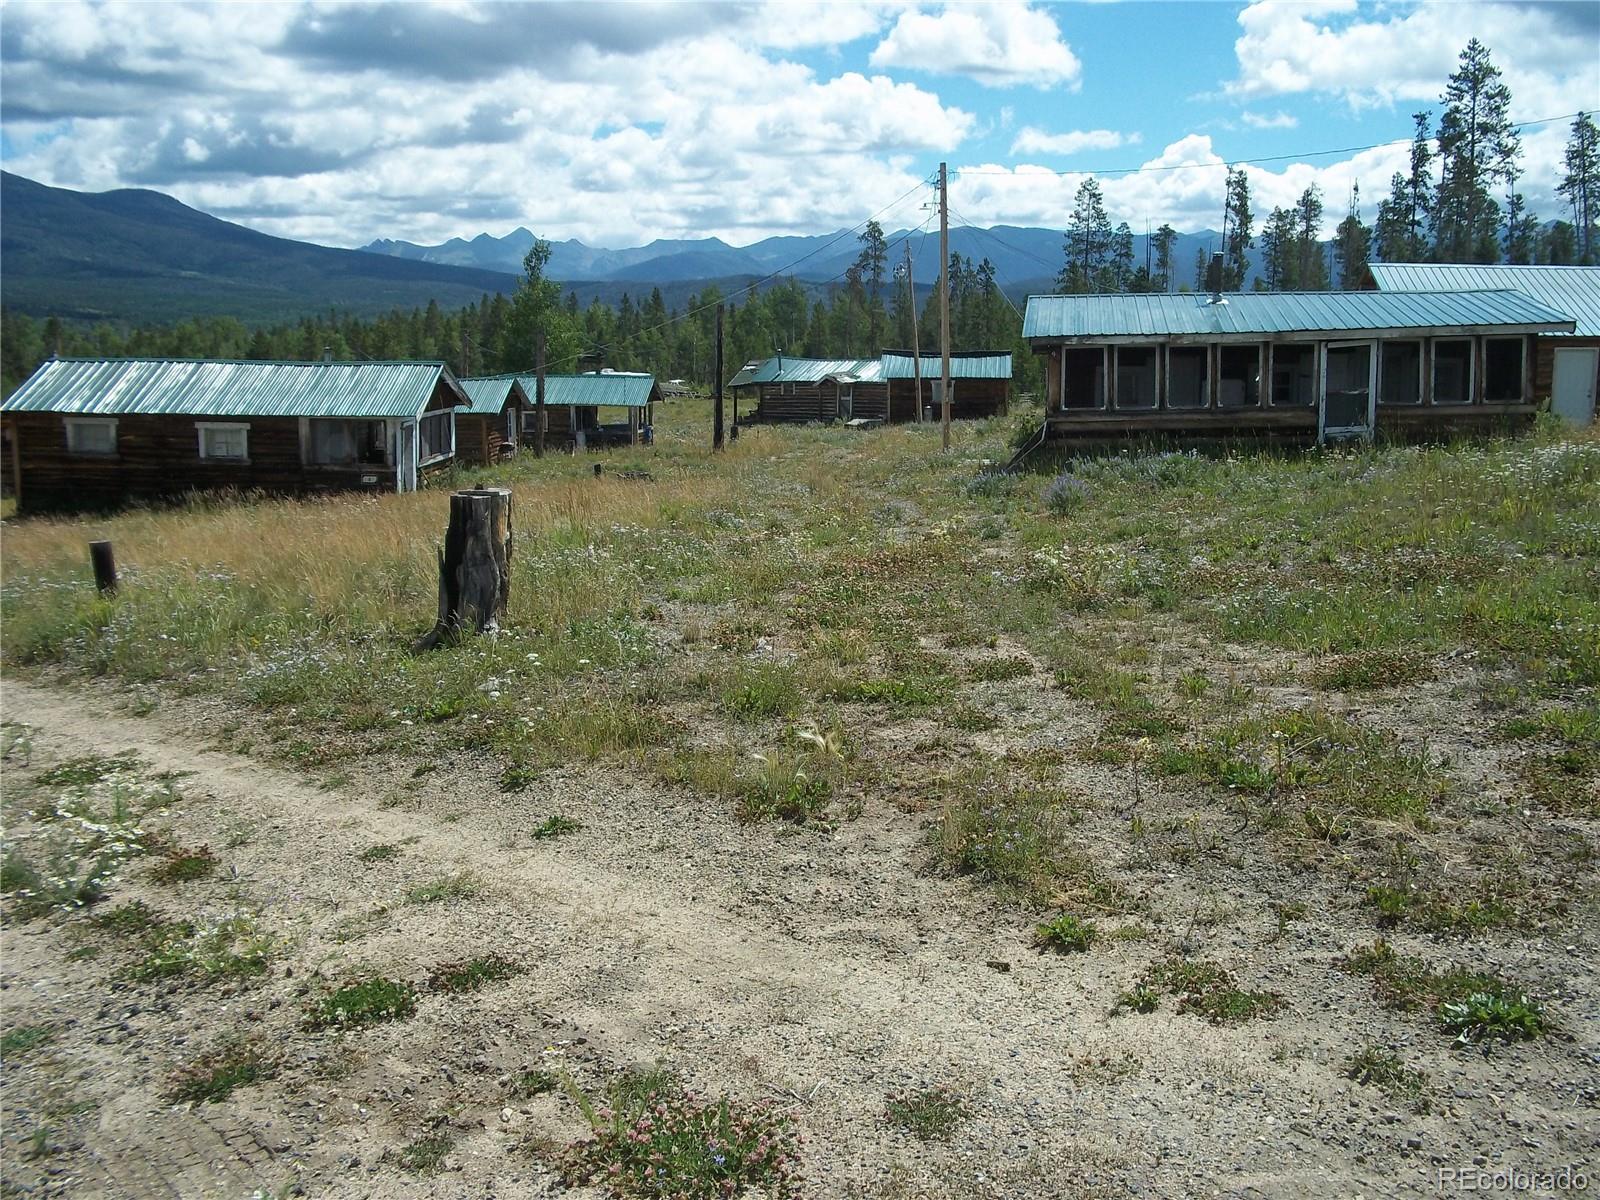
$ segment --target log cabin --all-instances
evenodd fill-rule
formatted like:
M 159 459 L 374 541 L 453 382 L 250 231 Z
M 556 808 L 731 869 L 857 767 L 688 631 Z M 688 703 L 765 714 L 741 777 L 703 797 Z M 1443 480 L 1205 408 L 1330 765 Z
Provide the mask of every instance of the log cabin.
M 51 358 L 0 405 L 0 426 L 5 427 L 5 481 L 21 512 L 113 508 L 134 500 L 174 499 L 190 493 L 231 490 L 293 495 L 339 491 L 412 491 L 429 474 L 449 466 L 455 456 L 455 411 L 470 402 L 446 366 L 438 362 L 297 362 Z
M 544 390 L 545 435 L 547 448 L 577 450 L 620 444 L 634 444 L 649 436 L 654 423 L 654 405 L 664 398 L 654 376 L 648 373 L 600 371 L 569 375 L 546 375 Z M 522 419 L 522 445 L 532 445 L 536 436 L 538 415 L 536 374 L 521 373 L 466 381 L 471 384 L 495 380 L 516 380 L 526 398 Z M 615 419 L 615 410 L 620 410 L 621 420 Z M 610 422 L 602 418 L 607 415 L 614 415 Z
M 1594 422 L 1600 382 L 1600 266 L 1413 264 L 1371 263 L 1368 268 L 1369 281 L 1378 291 L 1439 292 L 1504 289 L 1516 290 L 1570 317 L 1574 323 L 1574 331 L 1538 334 L 1535 341 L 1533 388 L 1535 401 L 1570 424 L 1587 425 Z
M 1441 293 L 1359 291 L 1303 293 L 1054 295 L 1029 297 L 1022 335 L 1046 362 L 1047 436 L 1086 444 L 1149 437 L 1189 440 L 1248 438 L 1305 442 L 1514 428 L 1530 422 L 1539 408 L 1534 385 L 1534 338 L 1575 328 L 1571 318 L 1517 291 Z
M 486 379 L 472 379 L 459 381 L 472 406 L 456 411 L 456 453 L 462 461 L 483 465 L 492 464 L 515 453 L 519 447 L 524 412 L 532 405 L 516 376 Z
M 759 363 L 746 364 L 726 385 L 735 394 L 754 394 L 757 406 L 739 423 L 794 423 L 862 420 L 896 422 L 916 420 L 918 412 L 917 364 L 908 351 L 885 351 L 879 358 L 828 360 L 778 355 Z M 958 419 L 986 417 L 1006 412 L 1012 373 L 1011 354 L 980 351 L 951 354 L 952 416 Z M 936 406 L 943 365 L 938 355 L 922 355 L 921 407 Z

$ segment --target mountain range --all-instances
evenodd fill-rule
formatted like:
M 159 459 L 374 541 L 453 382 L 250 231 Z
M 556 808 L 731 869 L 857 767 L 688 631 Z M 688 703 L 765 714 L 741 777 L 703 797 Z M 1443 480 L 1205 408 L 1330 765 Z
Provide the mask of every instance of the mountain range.
M 448 309 L 515 289 L 535 234 L 522 227 L 500 237 L 486 233 L 433 246 L 381 239 L 359 249 L 329 247 L 267 235 L 195 210 L 162 193 L 132 188 L 92 194 L 48 186 L 0 171 L 0 257 L 0 303 L 15 311 L 78 322 L 165 323 L 198 316 L 228 315 L 253 326 L 335 309 L 363 317 L 437 301 Z M 616 250 L 569 240 L 554 242 L 548 272 L 585 305 L 595 299 L 615 305 L 625 293 L 639 299 L 658 286 L 668 307 L 678 307 L 713 283 L 727 294 L 783 276 L 796 278 L 820 298 L 856 259 L 861 247 L 854 231 L 773 237 L 738 247 L 717 238 L 662 240 Z M 988 257 L 1004 290 L 1018 306 L 1027 294 L 1050 290 L 1063 253 L 1060 230 L 1001 225 L 992 228 L 958 227 L 950 231 L 951 250 L 975 262 Z M 919 297 L 936 283 L 939 264 L 937 232 L 888 233 L 892 267 L 910 242 Z M 1190 283 L 1196 251 L 1207 251 L 1219 239 L 1210 231 L 1180 235 L 1173 256 L 1179 284 Z M 1135 260 L 1143 261 L 1145 237 L 1135 237 Z

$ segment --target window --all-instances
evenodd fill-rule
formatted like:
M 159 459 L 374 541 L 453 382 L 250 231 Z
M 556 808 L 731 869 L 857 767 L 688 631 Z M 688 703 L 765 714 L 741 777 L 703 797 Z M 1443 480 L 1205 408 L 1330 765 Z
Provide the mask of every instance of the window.
M 795 395 L 795 383 L 791 381 L 782 383 L 781 388 L 781 394 L 784 396 L 791 396 Z
M 1219 406 L 1225 408 L 1256 407 L 1261 403 L 1261 376 L 1262 350 L 1259 345 L 1229 346 L 1219 348 Z
M 1471 404 L 1473 397 L 1473 342 L 1469 339 L 1435 341 L 1433 349 L 1433 403 L 1438 404 Z
M 1102 347 L 1089 348 L 1067 348 L 1062 350 L 1062 407 L 1069 409 L 1099 409 L 1105 407 L 1105 352 Z
M 425 463 L 450 456 L 454 449 L 454 433 L 453 412 L 446 410 L 423 415 L 419 423 L 420 443 L 420 462 Z
M 1310 407 L 1316 402 L 1316 346 L 1309 344 L 1279 344 L 1274 347 L 1270 398 L 1273 406 Z
M 1387 341 L 1381 344 L 1379 399 L 1381 405 L 1402 405 L 1419 404 L 1421 400 L 1422 366 L 1422 344 L 1417 341 Z
M 518 439 L 518 414 L 519 410 L 513 407 L 506 410 L 506 439 L 514 448 Z
M 1115 348 L 1116 364 L 1115 404 L 1118 409 L 1154 409 L 1157 401 L 1157 378 L 1159 350 L 1152 346 L 1124 346 Z
M 380 420 L 313 419 L 309 421 L 308 462 L 320 465 L 385 465 L 388 460 L 388 443 L 386 423 Z
M 1517 403 L 1523 400 L 1524 374 L 1523 359 L 1524 343 L 1522 338 L 1491 338 L 1485 340 L 1485 397 L 1486 402 Z
M 1209 348 L 1203 347 L 1170 347 L 1168 354 L 1168 408 L 1206 408 L 1209 402 Z
M 64 418 L 68 452 L 75 455 L 94 456 L 111 456 L 117 453 L 117 420 L 113 418 Z
M 241 462 L 248 462 L 248 424 L 236 423 L 202 423 L 197 423 L 199 457 L 203 460 L 215 460 Z

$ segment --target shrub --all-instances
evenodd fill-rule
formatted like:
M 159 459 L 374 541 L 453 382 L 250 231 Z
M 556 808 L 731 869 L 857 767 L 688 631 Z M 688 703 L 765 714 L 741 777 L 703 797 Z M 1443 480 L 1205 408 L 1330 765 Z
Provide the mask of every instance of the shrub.
M 568 1183 L 604 1183 L 614 1194 L 656 1197 L 665 1200 L 719 1200 L 755 1188 L 771 1200 L 787 1200 L 800 1194 L 799 1135 L 790 1116 L 775 1111 L 764 1102 L 738 1106 L 724 1097 L 713 1100 L 681 1087 L 666 1072 L 656 1071 L 624 1076 L 612 1084 L 605 1104 L 597 1108 L 575 1088 L 573 1094 L 591 1124 L 591 1135 L 569 1146 L 564 1162 Z
M 1060 516 L 1076 510 L 1090 498 L 1092 490 L 1087 482 L 1069 470 L 1063 472 L 1045 487 L 1041 495 L 1042 504 L 1051 513 Z
M 1071 914 L 1063 913 L 1048 922 L 1037 925 L 1035 933 L 1035 943 L 1042 949 L 1051 949 L 1061 953 L 1088 951 L 1097 939 L 1098 931 L 1094 924 Z

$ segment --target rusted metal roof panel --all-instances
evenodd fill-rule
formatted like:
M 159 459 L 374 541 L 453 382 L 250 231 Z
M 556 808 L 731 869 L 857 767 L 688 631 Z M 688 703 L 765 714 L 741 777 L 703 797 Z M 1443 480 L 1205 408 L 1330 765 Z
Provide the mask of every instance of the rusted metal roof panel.
M 1332 333 L 1349 334 L 1387 330 L 1473 329 L 1488 332 L 1569 332 L 1574 324 L 1569 317 L 1516 290 L 1454 292 L 1327 292 L 1226 294 L 1221 303 L 1212 303 L 1209 294 L 1036 295 L 1028 299 L 1023 332 L 1024 338 L 1112 339 L 1122 337 L 1187 337 Z
M 982 380 L 1011 379 L 1013 374 L 1012 355 L 1008 353 L 964 352 L 951 355 L 951 379 Z M 885 352 L 882 359 L 884 378 L 892 380 L 914 379 L 914 355 Z M 942 374 L 942 356 L 923 354 L 921 358 L 921 374 L 924 379 L 940 378 Z
M 1568 316 L 1576 323 L 1573 333 L 1552 336 L 1600 337 L 1600 267 L 1589 266 L 1430 264 L 1404 264 L 1372 263 L 1368 266 L 1380 292 L 1415 292 L 1476 291 L 1506 289 L 1518 291 Z
M 279 362 L 127 358 L 123 359 L 50 359 L 0 405 L 0 410 L 115 415 L 133 414 L 198 416 L 383 418 L 416 416 L 429 402 L 442 378 L 463 405 L 467 400 L 446 367 L 440 362 Z

